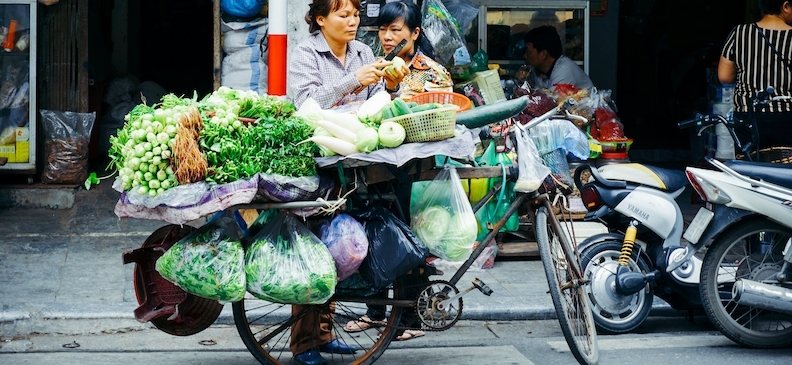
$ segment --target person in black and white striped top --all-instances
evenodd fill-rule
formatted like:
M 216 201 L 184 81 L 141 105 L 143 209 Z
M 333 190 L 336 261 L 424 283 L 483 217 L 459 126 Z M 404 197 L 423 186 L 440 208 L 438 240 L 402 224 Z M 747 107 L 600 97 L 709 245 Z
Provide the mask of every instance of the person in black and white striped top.
M 775 89 L 775 95 L 792 95 L 792 29 L 792 3 L 787 0 L 757 0 L 764 17 L 758 22 L 736 26 L 728 36 L 723 48 L 718 66 L 718 79 L 725 84 L 735 84 L 735 118 L 747 120 L 751 105 L 751 100 L 758 92 L 772 85 Z M 781 145 L 792 146 L 792 103 L 789 99 L 771 102 L 757 117 L 759 144 L 761 148 Z

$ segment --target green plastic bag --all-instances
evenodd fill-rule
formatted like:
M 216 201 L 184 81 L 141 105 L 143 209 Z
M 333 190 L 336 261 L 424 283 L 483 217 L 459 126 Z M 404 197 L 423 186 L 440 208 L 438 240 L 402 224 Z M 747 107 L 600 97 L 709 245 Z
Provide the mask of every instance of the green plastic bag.
M 503 216 L 511 203 L 517 198 L 514 192 L 514 182 L 507 181 L 506 184 L 500 191 L 497 199 L 492 199 L 483 207 L 477 213 L 477 218 L 480 222 L 480 226 L 485 227 L 484 232 L 479 234 L 479 240 L 483 238 L 489 230 L 485 228 L 490 224 L 493 224 Z M 512 164 L 511 160 L 505 152 L 496 153 L 495 143 L 491 142 L 479 160 L 479 164 L 483 166 L 498 166 L 500 165 L 504 167 L 504 177 L 490 178 L 487 187 L 487 191 L 490 191 L 499 183 L 504 180 L 505 174 L 505 167 Z M 517 211 L 510 216 L 505 225 L 501 228 L 500 232 L 513 232 L 519 230 L 519 219 Z
M 472 56 L 472 63 L 470 67 L 470 72 L 473 73 L 481 71 L 485 71 L 488 70 L 488 57 L 487 53 L 480 49 Z

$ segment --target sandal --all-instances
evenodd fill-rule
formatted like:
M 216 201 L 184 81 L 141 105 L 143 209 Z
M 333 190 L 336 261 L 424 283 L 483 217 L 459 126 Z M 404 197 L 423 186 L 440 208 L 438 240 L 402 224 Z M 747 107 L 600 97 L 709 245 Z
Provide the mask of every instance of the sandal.
M 363 331 L 370 328 L 375 325 L 378 326 L 385 326 L 387 321 L 383 320 L 377 321 L 371 320 L 366 314 L 357 320 L 349 321 L 346 325 L 344 329 L 347 332 L 358 332 Z
M 396 338 L 397 341 L 404 341 L 419 337 L 425 336 L 425 332 L 421 330 L 410 330 L 408 329 L 398 336 Z

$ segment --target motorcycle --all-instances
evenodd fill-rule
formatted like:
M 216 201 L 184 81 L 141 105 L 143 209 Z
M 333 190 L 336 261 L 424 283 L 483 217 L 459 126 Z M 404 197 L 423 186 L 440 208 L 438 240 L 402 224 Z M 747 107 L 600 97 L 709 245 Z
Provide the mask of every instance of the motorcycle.
M 684 232 L 684 220 L 676 199 L 685 189 L 687 176 L 681 171 L 665 169 L 643 164 L 616 164 L 595 168 L 583 165 L 576 170 L 574 180 L 587 211 L 584 220 L 598 220 L 608 225 L 609 233 L 593 236 L 582 242 L 579 247 L 585 275 L 592 283 L 588 288 L 595 322 L 600 330 L 613 333 L 621 333 L 631 331 L 643 322 L 650 312 L 655 295 L 668 303 L 673 309 L 693 311 L 703 309 L 700 278 L 704 262 L 701 258 L 705 243 L 715 234 L 702 235 L 710 216 L 702 210 Z M 748 158 L 757 148 L 755 128 L 751 128 L 751 140 L 744 143 L 735 131 L 748 125 L 743 122 L 731 120 L 719 115 L 698 115 L 694 118 L 678 123 L 679 128 L 701 127 L 699 132 L 721 123 L 733 138 L 735 149 Z M 754 97 L 754 110 L 766 104 L 774 90 L 771 86 Z M 717 232 L 724 227 L 713 226 L 710 232 Z
M 788 165 L 739 161 L 720 162 L 713 159 L 707 161 L 718 170 L 689 167 L 685 170 L 689 180 L 700 197 L 708 203 L 698 211 L 688 230 L 702 231 L 700 242 L 712 241 L 704 257 L 700 283 L 701 298 L 705 312 L 711 321 L 723 334 L 740 345 L 758 348 L 778 348 L 792 345 L 792 166 Z
M 686 175 L 696 193 L 706 202 L 696 215 L 686 231 L 696 238 L 696 247 L 707 246 L 700 278 L 700 292 L 704 310 L 711 321 L 723 334 L 740 345 L 758 348 L 777 348 L 792 345 L 792 246 L 792 165 L 734 160 L 723 162 L 707 157 L 710 168 L 686 167 Z M 773 100 L 791 99 L 789 96 L 773 96 L 774 88 L 768 87 L 753 98 L 753 109 L 757 110 Z
M 611 333 L 624 333 L 632 330 L 642 323 L 649 314 L 655 295 L 668 303 L 672 308 L 680 310 L 694 310 L 702 308 L 697 284 L 702 260 L 687 254 L 688 247 L 682 245 L 684 222 L 681 210 L 675 199 L 685 190 L 687 182 L 683 171 L 667 169 L 638 163 L 628 163 L 595 167 L 583 165 L 576 169 L 574 180 L 587 211 L 584 221 L 598 220 L 605 224 L 610 232 L 591 236 L 578 245 L 585 277 L 592 283 L 587 288 L 594 319 L 599 330 Z

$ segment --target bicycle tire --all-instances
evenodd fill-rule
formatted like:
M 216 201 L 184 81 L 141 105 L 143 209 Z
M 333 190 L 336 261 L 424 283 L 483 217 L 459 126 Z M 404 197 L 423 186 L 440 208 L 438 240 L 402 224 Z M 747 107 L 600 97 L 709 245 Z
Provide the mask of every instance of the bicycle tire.
M 244 299 L 232 305 L 235 324 L 242 340 L 249 351 L 261 364 L 270 365 L 293 364 L 290 348 L 291 330 L 293 322 L 307 316 L 328 315 L 331 309 L 330 304 L 303 306 L 299 312 L 293 313 L 290 304 L 271 303 L 257 298 L 248 293 Z M 372 364 L 381 356 L 396 335 L 397 330 L 396 325 L 407 308 L 393 305 L 393 300 L 404 298 L 404 291 L 401 278 L 397 278 L 388 292 L 387 298 L 381 299 L 387 307 L 386 326 L 373 326 L 365 330 L 356 332 L 345 332 L 344 328 L 348 321 L 356 320 L 365 314 L 367 297 L 351 298 L 347 301 L 331 300 L 335 307 L 332 314 L 331 329 L 333 337 L 348 345 L 354 345 L 362 349 L 353 354 L 321 353 L 328 363 L 357 365 Z
M 554 214 L 551 219 L 546 206 L 540 206 L 536 213 L 536 220 L 534 228 L 541 259 L 543 264 L 551 295 L 561 329 L 570 350 L 580 364 L 597 365 L 599 354 L 595 324 L 586 294 L 581 282 L 583 275 L 568 234 L 562 231 L 555 231 L 560 227 Z
M 728 338 L 742 346 L 753 348 L 784 348 L 792 345 L 792 315 L 738 304 L 733 300 L 732 289 L 735 282 L 739 279 L 747 279 L 757 281 L 774 280 L 774 276 L 779 272 L 784 262 L 782 251 L 792 235 L 792 230 L 766 219 L 748 221 L 739 224 L 715 239 L 709 248 L 705 256 L 701 274 L 700 289 L 701 297 L 705 312 L 715 327 Z M 760 244 L 765 243 L 765 254 L 759 251 Z

